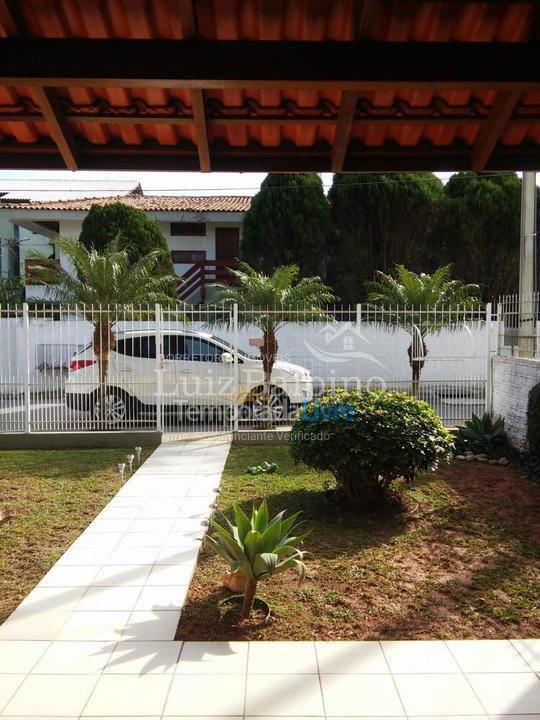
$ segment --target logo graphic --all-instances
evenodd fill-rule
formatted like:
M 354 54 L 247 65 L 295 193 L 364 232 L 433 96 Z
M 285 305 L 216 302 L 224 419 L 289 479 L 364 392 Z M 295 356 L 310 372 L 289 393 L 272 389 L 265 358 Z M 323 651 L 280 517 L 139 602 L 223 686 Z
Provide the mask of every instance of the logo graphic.
M 334 405 L 327 407 L 317 404 L 310 408 L 305 402 L 300 409 L 300 419 L 309 422 L 315 422 L 332 420 L 335 421 L 339 420 L 352 421 L 358 412 L 353 405 L 342 404 L 344 405 Z
M 336 324 L 328 323 L 316 334 L 317 346 L 312 345 L 308 340 L 304 340 L 304 345 L 314 357 L 323 362 L 344 363 L 357 359 L 363 359 L 385 369 L 384 363 L 369 353 L 356 349 L 362 343 L 370 345 L 371 343 L 363 334 L 356 323 L 348 322 L 341 322 Z M 321 346 L 322 344 L 329 346 L 327 350 Z

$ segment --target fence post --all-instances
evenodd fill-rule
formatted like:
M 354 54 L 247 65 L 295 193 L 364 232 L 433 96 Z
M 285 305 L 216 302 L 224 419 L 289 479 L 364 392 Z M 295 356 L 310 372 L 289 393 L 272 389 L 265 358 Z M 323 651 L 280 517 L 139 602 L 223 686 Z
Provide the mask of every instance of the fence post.
M 486 308 L 486 318 L 485 322 L 486 328 L 486 378 L 485 401 L 485 411 L 491 414 L 492 409 L 491 405 L 492 389 L 492 372 L 491 349 L 491 331 L 492 311 L 492 307 L 491 303 L 487 303 Z
M 161 316 L 161 307 L 159 303 L 155 303 L 155 331 L 156 379 L 156 429 L 162 432 L 162 397 L 163 387 L 162 364 L 162 349 Z
M 503 304 L 500 302 L 497 303 L 496 318 L 497 338 L 496 351 L 496 355 L 500 355 L 504 353 L 502 353 L 502 349 L 504 345 L 503 341 L 504 337 L 503 310 Z
M 233 346 L 234 368 L 233 397 L 233 428 L 236 433 L 239 427 L 239 409 L 238 405 L 239 395 L 239 374 L 238 351 L 239 340 L 238 321 L 238 303 L 233 303 Z
M 362 320 L 362 305 L 363 304 L 359 303 L 356 306 L 356 322 L 357 328 L 360 328 Z
M 27 433 L 31 433 L 31 420 L 30 375 L 30 340 L 29 311 L 28 303 L 23 303 L 23 328 L 24 350 L 24 400 L 25 428 Z

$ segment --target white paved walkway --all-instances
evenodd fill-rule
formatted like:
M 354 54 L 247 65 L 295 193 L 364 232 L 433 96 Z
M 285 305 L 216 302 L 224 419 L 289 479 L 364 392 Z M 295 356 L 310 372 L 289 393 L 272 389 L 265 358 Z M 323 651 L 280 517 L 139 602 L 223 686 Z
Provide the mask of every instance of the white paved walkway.
M 229 447 L 223 439 L 204 440 L 161 445 L 0 628 L 0 713 L 2 717 L 51 718 L 210 717 L 214 718 L 267 717 L 336 717 L 455 718 L 466 716 L 473 720 L 513 715 L 513 720 L 540 720 L 540 641 L 324 642 L 181 643 L 173 640 L 181 609 L 198 554 L 202 524 L 209 515 Z

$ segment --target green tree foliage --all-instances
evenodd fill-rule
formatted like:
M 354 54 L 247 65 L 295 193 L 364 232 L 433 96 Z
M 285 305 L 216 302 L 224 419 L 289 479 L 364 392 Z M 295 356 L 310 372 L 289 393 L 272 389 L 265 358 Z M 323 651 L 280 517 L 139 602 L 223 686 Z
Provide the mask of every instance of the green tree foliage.
M 259 192 L 254 196 L 251 208 L 245 216 L 241 246 L 242 259 L 263 273 L 271 274 L 277 266 L 295 264 L 299 266 L 302 276 L 316 275 L 325 279 L 327 275 L 328 256 L 333 236 L 333 230 L 329 205 L 324 193 L 321 177 L 314 173 L 301 173 L 281 174 L 269 174 L 263 182 Z
M 431 245 L 431 235 L 443 197 L 443 184 L 433 173 L 403 173 L 399 174 L 334 174 L 333 183 L 328 196 L 331 206 L 336 235 L 335 250 L 331 264 L 328 280 L 344 302 L 357 302 L 363 299 L 361 292 L 362 280 L 371 279 L 377 270 L 388 271 L 397 264 L 402 264 L 418 272 L 430 271 L 440 263 Z
M 105 205 L 93 205 L 83 222 L 82 229 L 79 239 L 84 246 L 101 251 L 113 240 L 119 235 L 122 247 L 128 250 L 130 260 L 134 262 L 149 253 L 157 251 L 159 255 L 158 271 L 167 274 L 173 273 L 173 266 L 166 239 L 157 222 L 147 217 L 143 211 L 119 202 Z
M 487 301 L 495 300 L 499 295 L 516 291 L 518 285 L 519 265 L 521 181 L 514 173 L 500 175 L 478 174 L 471 172 L 461 172 L 451 177 L 445 186 L 442 207 L 432 241 L 433 247 L 438 249 L 440 261 L 453 264 L 455 274 L 466 282 L 480 284 L 482 298 Z

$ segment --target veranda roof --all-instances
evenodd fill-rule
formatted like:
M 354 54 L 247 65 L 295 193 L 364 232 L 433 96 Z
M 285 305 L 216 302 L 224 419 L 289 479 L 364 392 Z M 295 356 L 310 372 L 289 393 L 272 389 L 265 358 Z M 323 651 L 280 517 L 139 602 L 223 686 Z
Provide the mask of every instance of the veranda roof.
M 540 165 L 540 62 L 537 2 L 501 0 L 261 0 L 19 0 L 0 0 L 0 168 L 38 168 L 236 171 L 376 171 L 474 169 L 537 169 Z

